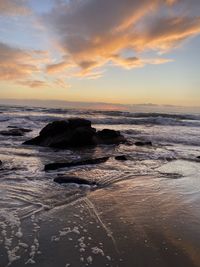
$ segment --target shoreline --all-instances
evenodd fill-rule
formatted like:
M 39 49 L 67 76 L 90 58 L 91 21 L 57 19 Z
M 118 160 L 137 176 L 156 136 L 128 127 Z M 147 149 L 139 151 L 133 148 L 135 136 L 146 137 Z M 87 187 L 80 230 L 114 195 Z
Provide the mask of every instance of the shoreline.
M 81 198 L 70 204 L 60 206 L 54 209 L 21 221 L 21 228 L 24 236 L 14 238 L 13 245 L 17 240 L 28 245 L 27 249 L 21 248 L 21 258 L 13 262 L 11 266 L 18 267 L 27 266 L 32 262 L 38 267 L 93 266 L 98 267 L 102 266 L 125 267 L 135 266 L 140 267 L 148 266 L 163 267 L 169 267 L 181 266 L 186 267 L 199 266 L 200 260 L 200 237 L 198 234 L 200 213 L 198 213 L 198 197 L 193 204 L 187 201 L 192 198 L 188 194 L 187 183 L 191 184 L 191 178 L 194 182 L 196 177 L 186 177 L 178 179 L 170 179 L 166 177 L 137 176 L 132 179 L 118 182 L 113 184 L 109 187 L 89 192 L 87 196 Z M 4 259 L 2 263 L 6 262 L 6 255 Z

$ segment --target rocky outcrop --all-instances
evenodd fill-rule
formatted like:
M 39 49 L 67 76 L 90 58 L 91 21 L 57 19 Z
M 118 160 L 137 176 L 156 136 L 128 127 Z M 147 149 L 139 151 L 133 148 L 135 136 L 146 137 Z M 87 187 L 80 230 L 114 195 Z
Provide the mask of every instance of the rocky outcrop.
M 59 176 L 55 178 L 54 181 L 55 182 L 61 184 L 65 184 L 74 183 L 80 185 L 88 185 L 93 186 L 97 185 L 97 183 L 93 181 L 89 181 L 83 178 L 76 177 L 72 176 Z
M 118 144 L 126 141 L 126 139 L 117 131 L 106 129 L 100 131 L 96 131 L 96 129 L 91 126 L 91 121 L 79 118 L 73 118 L 65 121 L 55 121 L 49 124 L 42 129 L 38 136 L 32 139 L 25 142 L 24 145 L 37 145 L 41 146 L 58 148 L 63 149 L 73 147 L 94 146 L 100 144 Z
M 106 162 L 109 158 L 110 157 L 101 157 L 103 158 L 98 158 L 82 160 L 78 161 L 67 162 L 55 163 L 46 164 L 45 167 L 45 171 L 51 170 L 55 170 L 60 168 L 73 167 L 78 166 L 89 165 L 98 164 Z

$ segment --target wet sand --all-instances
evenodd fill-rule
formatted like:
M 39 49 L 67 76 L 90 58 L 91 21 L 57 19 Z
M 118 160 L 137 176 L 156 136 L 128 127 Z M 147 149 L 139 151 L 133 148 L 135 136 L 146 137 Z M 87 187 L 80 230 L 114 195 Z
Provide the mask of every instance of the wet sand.
M 15 254 L 20 256 L 17 260 L 13 260 L 12 267 L 20 267 L 32 265 L 39 267 L 68 267 L 89 266 L 100 267 L 104 266 L 123 267 L 174 267 L 178 266 L 187 267 L 200 266 L 200 212 L 199 207 L 200 199 L 199 174 L 194 175 L 195 167 L 199 169 L 199 163 L 187 163 L 189 172 L 184 176 L 178 179 L 166 173 L 159 177 L 145 176 L 137 176 L 88 193 L 85 197 L 80 198 L 74 202 L 46 211 L 21 221 L 21 226 L 24 236 L 14 235 L 12 246 L 18 248 Z M 0 257 L 1 267 L 7 266 L 8 261 L 5 240 L 0 245 Z M 170 171 L 181 168 L 182 162 L 168 164 L 165 168 Z

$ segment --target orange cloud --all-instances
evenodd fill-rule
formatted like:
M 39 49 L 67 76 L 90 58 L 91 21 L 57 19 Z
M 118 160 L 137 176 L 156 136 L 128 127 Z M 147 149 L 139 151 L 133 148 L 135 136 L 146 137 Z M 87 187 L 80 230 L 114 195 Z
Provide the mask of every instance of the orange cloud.
M 36 88 L 45 86 L 48 84 L 44 81 L 36 80 L 26 80 L 28 81 L 23 81 L 19 82 L 21 85 L 28 86 L 32 88 Z
M 0 14 L 5 15 L 26 15 L 30 13 L 31 12 L 27 5 L 27 1 L 23 0 L 0 0 Z
M 16 81 L 20 82 L 25 79 L 30 78 L 34 75 L 36 75 L 41 71 L 39 62 L 45 60 L 46 56 L 46 53 L 41 51 L 30 51 L 22 50 L 18 48 L 14 48 L 5 44 L 1 43 L 0 44 L 0 80 L 12 81 Z M 33 85 L 35 84 L 29 84 L 31 85 L 29 86 Z
M 71 1 L 60 6 L 58 1 L 52 13 L 45 17 L 44 23 L 48 23 L 48 27 L 55 30 L 57 40 L 65 54 L 66 59 L 63 62 L 47 67 L 48 73 L 65 69 L 69 67 L 68 60 L 78 67 L 82 69 L 80 76 L 88 76 L 88 72 L 92 72 L 94 69 L 99 68 L 108 62 L 112 62 L 115 65 L 130 69 L 130 68 L 141 67 L 147 64 L 162 64 L 173 60 L 156 58 L 158 54 L 168 51 L 177 47 L 185 40 L 200 33 L 200 16 L 194 16 L 195 8 L 198 4 L 198 1 L 193 0 L 193 8 L 189 12 L 187 8 L 188 2 L 185 0 L 182 1 L 178 0 L 132 0 L 112 0 L 108 1 L 104 0 L 89 0 L 85 2 L 80 0 L 75 3 Z M 154 53 L 154 58 L 145 59 L 142 53 L 147 51 Z M 131 50 L 131 56 L 124 56 L 123 52 L 128 49 Z
M 72 63 L 71 63 L 67 60 L 65 61 L 64 61 L 57 63 L 47 65 L 46 68 L 47 73 L 50 74 L 61 72 L 67 69 L 68 68 L 70 68 L 76 66 Z
M 157 64 L 162 64 L 167 63 L 172 61 L 171 59 L 159 58 L 151 58 L 143 59 L 135 57 L 122 57 L 119 55 L 113 55 L 111 58 L 112 62 L 117 65 L 125 68 L 128 69 L 143 67 L 148 64 L 156 65 Z

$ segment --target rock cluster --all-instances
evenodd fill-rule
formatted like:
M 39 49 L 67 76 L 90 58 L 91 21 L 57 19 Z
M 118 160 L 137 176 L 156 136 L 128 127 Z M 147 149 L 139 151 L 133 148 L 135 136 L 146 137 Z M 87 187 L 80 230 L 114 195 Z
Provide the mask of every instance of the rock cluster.
M 77 118 L 71 118 L 71 119 L 60 121 L 55 121 L 46 125 L 40 132 L 38 136 L 23 143 L 29 145 L 35 145 L 49 147 L 64 149 L 74 147 L 95 146 L 101 144 L 118 144 L 122 143 L 126 141 L 125 137 L 118 131 L 107 129 L 101 131 L 97 131 L 95 128 L 91 127 L 91 121 L 85 119 Z

